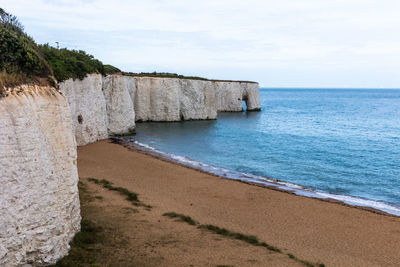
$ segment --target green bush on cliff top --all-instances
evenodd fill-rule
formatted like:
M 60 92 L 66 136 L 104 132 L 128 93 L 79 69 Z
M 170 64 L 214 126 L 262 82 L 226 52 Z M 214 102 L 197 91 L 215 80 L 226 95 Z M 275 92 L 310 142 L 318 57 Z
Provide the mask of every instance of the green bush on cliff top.
M 66 48 L 62 48 L 60 49 L 53 47 L 48 44 L 40 45 L 39 44 L 39 48 L 49 63 L 54 72 L 54 75 L 58 82 L 64 81 L 70 78 L 83 80 L 87 74 L 94 73 L 99 73 L 103 75 L 122 72 L 119 69 L 111 65 L 103 65 L 103 63 L 92 56 L 81 50 L 70 50 Z
M 52 75 L 53 73 L 51 69 L 34 40 L 25 33 L 21 24 L 15 16 L 7 13 L 2 9 L 0 7 L 0 89 L 0 95 L 3 93 L 2 88 L 6 86 L 13 86 L 25 83 L 47 83 L 48 77 Z
M 111 65 L 104 65 L 104 72 L 107 74 L 121 73 L 121 70 Z
M 54 75 L 58 82 L 64 81 L 70 78 L 77 79 L 81 79 L 85 78 L 87 74 L 94 73 L 99 73 L 105 75 L 107 70 L 113 70 L 118 69 L 114 67 L 110 66 L 105 67 L 102 62 L 96 59 L 92 56 L 81 50 L 71 50 L 64 48 L 60 49 L 53 47 L 48 44 L 38 46 L 54 71 Z

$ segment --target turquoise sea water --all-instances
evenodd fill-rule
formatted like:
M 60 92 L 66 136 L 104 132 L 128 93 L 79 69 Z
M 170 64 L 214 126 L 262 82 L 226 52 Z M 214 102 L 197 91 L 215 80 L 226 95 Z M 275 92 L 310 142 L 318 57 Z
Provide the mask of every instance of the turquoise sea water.
M 372 206 L 388 210 L 384 203 L 389 203 L 389 210 L 393 208 L 392 213 L 400 214 L 400 90 L 366 89 L 260 89 L 262 112 L 219 113 L 217 121 L 193 121 L 174 123 L 145 123 L 137 124 L 137 134 L 130 139 L 173 155 L 178 159 L 205 163 L 204 166 L 225 172 L 250 174 L 261 179 L 267 177 L 306 187 L 306 195 L 315 192 L 321 192 L 320 197 L 327 197 L 326 193 L 330 193 L 345 201 L 347 196 L 357 197 L 351 199 L 361 205 Z

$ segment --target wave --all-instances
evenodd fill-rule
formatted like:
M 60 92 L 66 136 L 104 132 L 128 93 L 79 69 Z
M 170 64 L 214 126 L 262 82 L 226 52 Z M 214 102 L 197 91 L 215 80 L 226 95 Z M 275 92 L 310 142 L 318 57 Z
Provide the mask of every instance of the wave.
M 241 181 L 248 183 L 253 183 L 286 191 L 288 191 L 296 195 L 314 198 L 335 200 L 349 205 L 375 209 L 400 217 L 400 206 L 384 202 L 365 199 L 346 195 L 329 193 L 307 188 L 303 186 L 278 180 L 272 178 L 234 171 L 219 167 L 214 166 L 185 157 L 161 151 L 150 146 L 127 138 L 115 138 L 118 140 L 124 145 L 132 147 L 139 150 L 144 151 L 172 162 L 195 169 L 210 173 L 224 178 Z

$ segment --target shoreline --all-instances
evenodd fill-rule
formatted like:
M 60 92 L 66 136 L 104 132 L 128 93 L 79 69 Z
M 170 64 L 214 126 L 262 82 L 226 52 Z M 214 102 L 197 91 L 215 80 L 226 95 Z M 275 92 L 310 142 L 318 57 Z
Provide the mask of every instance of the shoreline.
M 116 186 L 125 188 L 138 194 L 140 199 L 145 203 L 152 206 L 151 216 L 154 227 L 152 231 L 157 231 L 164 235 L 171 235 L 170 230 L 158 225 L 161 215 L 168 212 L 174 212 L 188 216 L 201 223 L 213 225 L 247 235 L 253 235 L 286 253 L 294 254 L 297 258 L 316 263 L 322 263 L 328 266 L 399 266 L 400 256 L 397 251 L 400 246 L 400 218 L 375 213 L 361 209 L 301 196 L 244 183 L 220 178 L 216 176 L 163 160 L 139 151 L 133 150 L 117 144 L 113 144 L 111 140 L 105 140 L 78 148 L 78 168 L 81 181 L 86 181 L 86 178 L 106 179 Z M 235 244 L 230 243 L 216 249 L 219 240 L 208 240 L 204 248 L 204 253 L 199 253 L 193 245 L 189 245 L 183 240 L 195 233 L 202 237 L 205 235 L 194 228 L 173 244 L 179 244 L 179 250 L 164 257 L 176 257 L 176 253 L 194 259 L 195 264 L 202 260 L 206 260 L 210 252 L 217 258 L 233 251 L 237 248 Z M 254 256 L 261 257 L 265 252 L 251 249 L 249 254 L 241 255 L 248 260 Z M 231 266 L 261 266 L 262 260 L 255 264 L 227 261 Z M 142 238 L 146 242 L 147 234 L 153 233 L 143 229 Z M 183 224 L 173 221 L 176 229 L 181 229 Z M 284 266 L 276 263 L 271 266 Z M 121 221 L 121 227 L 126 227 Z
M 111 137 L 112 142 L 123 146 L 134 151 L 148 155 L 161 160 L 175 164 L 208 174 L 220 178 L 243 183 L 264 188 L 298 196 L 314 199 L 321 201 L 345 206 L 363 210 L 382 215 L 400 218 L 400 206 L 395 206 L 394 204 L 347 195 L 339 195 L 332 193 L 321 192 L 321 191 L 310 189 L 301 185 L 293 184 L 288 182 L 277 180 L 271 177 L 261 177 L 266 180 L 257 179 L 257 176 L 243 173 L 244 177 L 233 178 L 226 175 L 224 176 L 220 174 L 180 160 L 173 157 L 182 158 L 184 157 L 176 155 L 161 151 L 147 145 L 121 137 Z M 386 206 L 384 208 L 380 209 L 370 204 L 364 203 L 356 205 L 354 202 L 358 200 L 370 203 L 373 202 Z M 198 161 L 191 160 L 189 161 L 198 163 L 202 166 L 206 165 L 209 167 L 220 169 L 224 168 L 215 167 Z M 347 202 L 339 197 L 347 197 L 351 199 L 347 201 Z M 225 170 L 232 173 L 235 173 L 233 171 Z M 390 213 L 389 208 L 393 208 Z M 244 178 L 246 175 L 248 179 Z

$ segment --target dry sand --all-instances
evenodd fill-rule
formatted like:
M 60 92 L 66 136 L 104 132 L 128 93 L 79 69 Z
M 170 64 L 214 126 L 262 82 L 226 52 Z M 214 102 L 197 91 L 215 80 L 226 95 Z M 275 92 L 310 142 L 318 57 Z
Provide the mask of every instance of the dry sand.
M 263 248 L 250 245 L 238 240 L 228 239 L 162 216 L 166 212 L 176 212 L 189 216 L 203 224 L 211 224 L 245 234 L 257 236 L 259 239 L 307 261 L 323 263 L 327 266 L 400 266 L 400 218 L 378 214 L 361 209 L 304 197 L 221 178 L 158 159 L 140 152 L 130 150 L 106 140 L 78 148 L 78 167 L 81 180 L 90 183 L 84 178 L 93 177 L 99 179 L 105 179 L 139 194 L 140 200 L 155 207 L 150 212 L 138 207 L 139 213 L 127 215 L 125 207 L 131 205 L 115 192 L 109 192 L 97 185 L 90 185 L 91 189 L 104 196 L 103 200 L 95 201 L 97 208 L 92 209 L 92 218 L 114 225 L 126 239 L 131 250 L 122 258 L 126 266 L 192 266 L 214 266 L 221 265 L 244 266 L 295 266 L 300 264 L 281 254 L 269 252 Z M 127 265 L 127 258 L 133 264 Z

